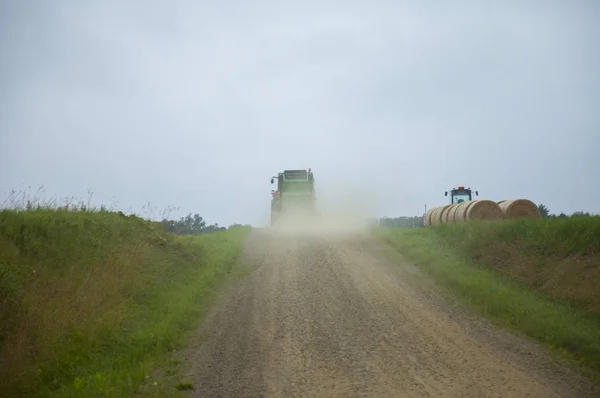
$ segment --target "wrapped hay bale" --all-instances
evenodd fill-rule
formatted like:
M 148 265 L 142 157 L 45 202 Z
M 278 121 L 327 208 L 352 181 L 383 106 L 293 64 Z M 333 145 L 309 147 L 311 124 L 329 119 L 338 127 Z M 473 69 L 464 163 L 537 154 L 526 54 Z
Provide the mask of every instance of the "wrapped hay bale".
M 499 220 L 504 218 L 504 214 L 499 205 L 493 201 L 489 200 L 475 200 L 461 203 L 459 207 L 456 208 L 455 213 L 455 222 L 466 221 L 474 221 L 479 220 L 494 221 Z
M 441 225 L 442 221 L 441 217 L 443 213 L 450 205 L 443 205 L 445 206 L 436 207 L 431 214 L 430 221 L 431 221 L 431 225 Z
M 533 202 L 527 199 L 516 199 L 512 200 L 504 200 L 499 202 L 499 206 L 504 215 L 504 217 L 508 219 L 525 218 L 541 218 L 538 206 Z

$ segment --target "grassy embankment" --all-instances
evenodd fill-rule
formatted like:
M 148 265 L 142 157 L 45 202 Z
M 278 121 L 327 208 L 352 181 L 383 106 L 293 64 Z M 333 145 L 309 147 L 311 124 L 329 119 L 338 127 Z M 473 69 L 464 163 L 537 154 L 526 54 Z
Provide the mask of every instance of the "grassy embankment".
M 379 229 L 377 233 L 393 247 L 404 254 L 408 259 L 423 268 L 441 284 L 450 288 L 469 305 L 497 322 L 523 332 L 587 366 L 600 371 L 600 217 L 583 217 L 570 219 L 479 222 L 415 229 Z
M 163 232 L 157 224 L 112 212 L 50 210 L 10 211 L 0 211 L 0 390 L 3 396 L 127 396 L 135 392 L 165 354 L 180 346 L 186 333 L 197 325 L 212 293 L 234 267 L 248 229 L 242 228 L 201 236 L 174 236 Z

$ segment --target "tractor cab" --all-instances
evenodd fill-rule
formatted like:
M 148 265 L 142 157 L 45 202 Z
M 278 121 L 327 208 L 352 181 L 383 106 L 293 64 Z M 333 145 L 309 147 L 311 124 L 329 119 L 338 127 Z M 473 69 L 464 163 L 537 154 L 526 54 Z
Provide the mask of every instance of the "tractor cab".
M 457 204 L 461 203 L 465 201 L 469 201 L 474 200 L 473 195 L 473 191 L 469 188 L 465 188 L 464 186 L 460 186 L 457 188 L 453 188 L 450 192 L 450 204 Z M 475 196 L 478 196 L 478 192 L 474 191 Z M 444 196 L 448 196 L 448 191 L 446 191 Z

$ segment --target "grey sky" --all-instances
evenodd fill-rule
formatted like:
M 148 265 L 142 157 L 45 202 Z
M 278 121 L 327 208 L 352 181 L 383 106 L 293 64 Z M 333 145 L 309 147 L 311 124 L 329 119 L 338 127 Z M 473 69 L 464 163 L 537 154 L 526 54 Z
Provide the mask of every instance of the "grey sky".
M 259 224 L 268 222 L 271 176 L 286 168 L 313 168 L 321 200 L 368 200 L 379 216 L 417 215 L 426 203 L 429 207 L 447 203 L 442 192 L 460 184 L 479 189 L 480 197 L 496 200 L 525 197 L 548 206 L 552 212 L 600 211 L 600 40 L 600 1 L 406 2 L 379 1 L 366 2 L 306 2 L 102 1 L 57 0 L 51 1 L 0 1 L 0 194 L 44 184 L 48 195 L 83 197 L 92 189 L 95 203 L 117 200 L 120 208 L 137 212 L 148 202 L 159 208 L 179 206 L 174 217 L 196 211 L 209 221 L 227 225 L 236 222 Z

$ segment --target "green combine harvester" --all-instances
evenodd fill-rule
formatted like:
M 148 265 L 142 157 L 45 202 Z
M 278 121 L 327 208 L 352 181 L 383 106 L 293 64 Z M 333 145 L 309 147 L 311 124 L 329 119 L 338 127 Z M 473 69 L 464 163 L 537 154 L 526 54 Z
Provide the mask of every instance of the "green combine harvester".
M 316 200 L 314 186 L 314 178 L 313 173 L 310 168 L 307 170 L 286 170 L 271 178 L 271 185 L 277 180 L 277 190 L 272 190 L 271 211 L 271 225 L 275 225 L 283 220 L 293 218 L 298 219 L 302 219 L 306 217 L 314 217 L 316 214 Z

